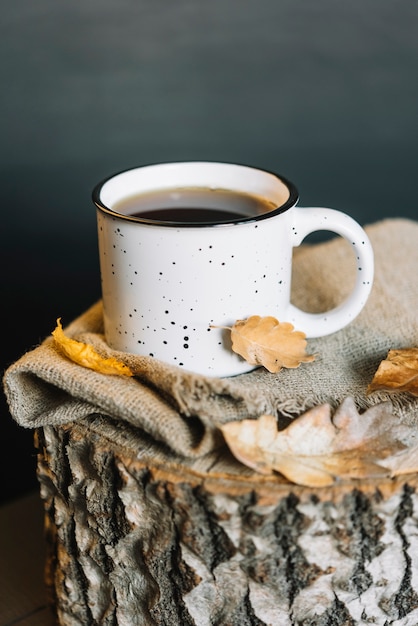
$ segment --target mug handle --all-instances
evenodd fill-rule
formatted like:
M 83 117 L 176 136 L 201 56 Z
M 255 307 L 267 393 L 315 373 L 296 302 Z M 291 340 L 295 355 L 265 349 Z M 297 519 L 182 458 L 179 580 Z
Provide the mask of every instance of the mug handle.
M 298 329 L 304 332 L 308 338 L 322 337 L 337 331 L 349 324 L 360 312 L 366 303 L 372 287 L 374 272 L 374 259 L 373 250 L 369 239 L 362 227 L 351 217 L 337 210 L 319 207 L 307 208 L 293 207 L 293 222 L 290 227 L 293 235 L 293 247 L 299 246 L 307 235 L 315 231 L 322 230 L 334 232 L 345 238 L 352 247 L 356 258 L 357 275 L 355 285 L 351 293 L 343 303 L 327 312 L 316 314 L 304 312 L 290 303 L 288 320 Z

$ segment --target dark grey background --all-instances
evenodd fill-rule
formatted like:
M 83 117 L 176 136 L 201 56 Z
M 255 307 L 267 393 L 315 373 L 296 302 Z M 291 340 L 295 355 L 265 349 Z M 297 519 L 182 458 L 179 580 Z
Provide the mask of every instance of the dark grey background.
M 123 168 L 159 161 L 196 159 L 234 161 L 278 171 L 294 181 L 300 190 L 300 204 L 330 206 L 347 212 L 364 225 L 390 216 L 418 217 L 416 194 L 418 145 L 418 3 L 414 0 L 315 0 L 78 0 L 60 3 L 55 0 L 3 0 L 0 26 L 1 134 L 0 175 L 2 210 L 1 234 L 2 370 L 50 333 L 60 315 L 65 325 L 100 297 L 95 214 L 90 198 L 92 187 L 104 177 Z M 31 432 L 14 425 L 4 400 L 1 409 L 1 497 L 8 500 L 36 486 Z

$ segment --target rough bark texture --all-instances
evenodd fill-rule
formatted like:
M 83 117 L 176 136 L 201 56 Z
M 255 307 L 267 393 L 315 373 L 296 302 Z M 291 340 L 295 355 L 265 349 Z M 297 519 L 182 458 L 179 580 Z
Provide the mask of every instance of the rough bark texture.
M 206 474 L 177 466 L 147 464 L 111 446 L 105 438 L 71 426 L 38 429 L 36 439 L 39 452 L 38 473 L 46 514 L 46 533 L 48 550 L 46 578 L 59 625 L 178 626 L 348 626 L 360 624 L 411 626 L 418 625 L 418 502 L 416 477 L 380 483 L 370 482 L 345 484 L 338 488 L 313 490 L 289 485 L 280 480 L 216 473 L 216 467 Z

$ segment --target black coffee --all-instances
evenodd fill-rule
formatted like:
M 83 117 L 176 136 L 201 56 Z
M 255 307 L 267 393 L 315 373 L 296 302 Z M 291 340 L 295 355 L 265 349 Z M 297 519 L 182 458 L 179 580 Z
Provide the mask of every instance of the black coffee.
M 245 193 L 219 189 L 195 188 L 177 188 L 144 193 L 129 197 L 118 203 L 113 207 L 115 211 L 125 215 L 164 222 L 179 223 L 219 223 L 235 221 L 243 218 L 252 217 L 268 212 L 275 208 L 274 204 L 259 196 Z

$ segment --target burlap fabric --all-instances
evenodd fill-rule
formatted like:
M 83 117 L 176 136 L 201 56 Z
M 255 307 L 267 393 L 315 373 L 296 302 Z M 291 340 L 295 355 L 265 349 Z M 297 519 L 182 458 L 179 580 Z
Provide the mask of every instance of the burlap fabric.
M 268 413 L 280 416 L 295 417 L 312 406 L 327 402 L 336 407 L 346 396 L 353 396 L 360 410 L 390 397 L 396 416 L 411 424 L 418 420 L 418 399 L 406 394 L 367 393 L 367 387 L 380 362 L 391 348 L 418 346 L 418 223 L 403 218 L 378 222 L 366 228 L 375 253 L 376 274 L 371 296 L 364 310 L 352 324 L 332 336 L 308 341 L 308 351 L 317 355 L 315 362 L 301 365 L 298 369 L 272 374 L 261 368 L 244 375 L 224 379 L 210 378 L 192 374 L 147 357 L 141 357 L 110 350 L 104 341 L 100 301 L 65 328 L 66 333 L 75 339 L 92 344 L 101 354 L 117 356 L 135 371 L 135 378 L 102 375 L 72 363 L 57 350 L 52 337 L 48 337 L 40 346 L 24 355 L 4 373 L 4 388 L 13 418 L 23 427 L 32 428 L 49 425 L 81 424 L 90 429 L 105 429 L 110 440 L 128 446 L 129 432 L 135 433 L 135 447 L 141 437 L 145 448 L 150 451 L 155 447 L 175 456 L 195 461 L 215 451 L 222 443 L 216 424 Z M 350 292 L 355 275 L 351 247 L 343 240 L 339 238 L 320 244 L 302 246 L 295 251 L 292 300 L 299 306 L 311 311 L 324 310 L 340 303 Z

